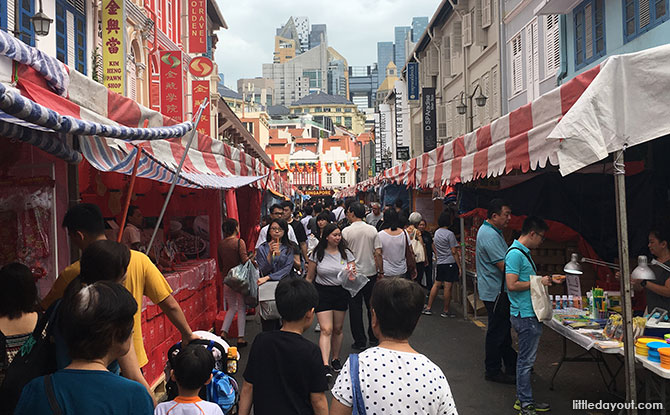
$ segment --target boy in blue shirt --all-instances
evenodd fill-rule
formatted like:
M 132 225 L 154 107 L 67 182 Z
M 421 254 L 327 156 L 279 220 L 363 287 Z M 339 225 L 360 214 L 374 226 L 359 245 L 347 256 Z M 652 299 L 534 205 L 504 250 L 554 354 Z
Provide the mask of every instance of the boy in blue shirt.
M 511 323 L 518 335 L 518 342 L 519 346 L 516 373 L 517 401 L 513 407 L 520 410 L 519 415 L 535 415 L 538 411 L 542 412 L 550 410 L 550 406 L 545 403 L 538 403 L 533 400 L 531 385 L 531 370 L 536 359 L 537 351 L 542 330 L 542 323 L 537 319 L 532 306 L 530 290 L 530 275 L 537 275 L 537 270 L 529 251 L 539 247 L 544 240 L 548 225 L 540 218 L 533 216 L 528 216 L 524 221 L 520 238 L 515 240 L 507 252 L 505 259 L 506 282 L 510 304 Z M 543 285 L 551 286 L 551 280 L 548 275 L 542 278 Z

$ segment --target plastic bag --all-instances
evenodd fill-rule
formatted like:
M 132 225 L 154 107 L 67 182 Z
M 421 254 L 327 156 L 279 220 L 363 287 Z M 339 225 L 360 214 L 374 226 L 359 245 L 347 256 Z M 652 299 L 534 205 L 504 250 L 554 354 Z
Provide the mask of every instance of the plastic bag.
M 252 261 L 246 261 L 248 262 L 244 265 L 248 267 L 247 275 L 247 279 L 249 288 L 249 293 L 245 296 L 244 301 L 246 305 L 253 308 L 258 304 L 258 287 L 257 282 L 260 275 L 258 269 L 253 265 Z
M 250 290 L 250 286 L 249 282 L 248 275 L 250 271 L 247 265 L 248 261 L 247 263 L 239 265 L 231 269 L 228 273 L 224 280 L 224 284 L 231 288 L 233 290 L 245 296 L 249 294 Z
M 279 282 L 277 281 L 267 281 L 267 282 L 258 287 L 259 313 L 261 318 L 265 320 L 273 320 L 281 318 L 276 305 L 275 296 L 275 291 Z
M 369 278 L 361 274 L 356 273 L 347 267 L 338 273 L 338 278 L 340 282 L 342 287 L 348 291 L 353 298 L 368 282 Z
M 533 309 L 539 321 L 548 321 L 552 319 L 553 313 L 551 301 L 550 301 L 547 287 L 542 284 L 542 276 L 530 275 L 530 284 L 531 298 Z

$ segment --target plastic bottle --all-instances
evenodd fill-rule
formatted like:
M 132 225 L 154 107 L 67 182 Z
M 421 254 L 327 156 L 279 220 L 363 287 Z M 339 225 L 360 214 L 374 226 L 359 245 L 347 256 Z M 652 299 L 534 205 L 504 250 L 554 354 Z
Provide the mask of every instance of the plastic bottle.
M 568 307 L 568 296 L 566 295 L 562 295 L 562 307 L 563 309 L 567 309 Z
M 573 295 L 569 295 L 568 298 L 568 308 L 574 308 L 574 299 Z
M 228 348 L 228 353 L 226 363 L 226 372 L 230 375 L 234 375 L 237 371 L 237 347 L 232 347 L 232 346 Z
M 555 309 L 556 307 L 556 303 L 553 295 L 549 295 L 549 298 L 552 305 L 552 309 Z

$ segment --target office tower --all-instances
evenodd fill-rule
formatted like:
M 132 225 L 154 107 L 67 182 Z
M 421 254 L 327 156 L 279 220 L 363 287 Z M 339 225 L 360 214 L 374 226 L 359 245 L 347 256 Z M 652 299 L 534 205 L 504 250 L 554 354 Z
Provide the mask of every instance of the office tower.
M 415 43 L 418 42 L 423 33 L 428 25 L 429 21 L 428 17 L 413 17 L 412 21 L 411 32 L 411 42 Z
M 309 35 L 309 50 L 314 48 L 322 43 L 327 44 L 328 43 L 327 38 L 327 26 L 324 24 L 315 24 L 311 26 L 311 31 Z
M 389 62 L 393 61 L 394 59 L 395 50 L 393 42 L 377 42 L 377 68 L 386 68 Z M 377 86 L 380 86 L 383 81 L 384 77 L 379 75 Z
M 408 26 L 399 26 L 394 28 L 395 39 L 394 62 L 397 68 L 403 69 L 406 57 L 405 40 L 412 28 Z
M 309 48 L 309 39 L 310 29 L 309 18 L 306 16 L 298 16 L 293 18 L 294 24 L 296 28 L 297 33 L 300 44 L 300 53 L 307 51 Z

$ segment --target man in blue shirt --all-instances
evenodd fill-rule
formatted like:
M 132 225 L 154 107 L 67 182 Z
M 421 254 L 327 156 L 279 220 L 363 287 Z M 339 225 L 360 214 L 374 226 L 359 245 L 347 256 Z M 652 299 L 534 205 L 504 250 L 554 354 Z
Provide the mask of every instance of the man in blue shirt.
M 519 410 L 519 415 L 534 415 L 538 412 L 548 411 L 550 407 L 545 403 L 538 403 L 533 400 L 531 384 L 531 370 L 535 361 L 542 329 L 542 324 L 535 315 L 532 304 L 530 290 L 530 275 L 537 275 L 537 270 L 529 251 L 538 248 L 544 240 L 548 226 L 544 220 L 534 216 L 529 216 L 524 221 L 519 239 L 514 241 L 505 258 L 506 281 L 510 305 L 511 323 L 518 335 L 518 355 L 516 373 L 517 400 L 514 407 Z M 551 282 L 549 275 L 542 278 L 542 284 L 549 286 Z
M 479 296 L 484 303 L 488 314 L 488 325 L 485 343 L 485 380 L 509 384 L 515 384 L 517 354 L 512 345 L 510 316 L 509 311 L 509 300 L 504 288 L 504 281 L 505 257 L 508 247 L 503 235 L 503 230 L 509 222 L 511 214 L 511 210 L 508 204 L 500 199 L 494 199 L 489 202 L 487 219 L 479 229 L 476 242 L 476 265 Z M 503 374 L 501 366 L 504 362 L 505 369 Z

